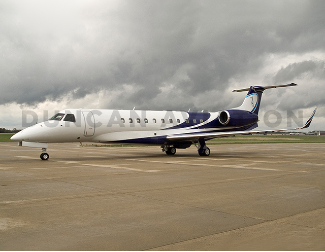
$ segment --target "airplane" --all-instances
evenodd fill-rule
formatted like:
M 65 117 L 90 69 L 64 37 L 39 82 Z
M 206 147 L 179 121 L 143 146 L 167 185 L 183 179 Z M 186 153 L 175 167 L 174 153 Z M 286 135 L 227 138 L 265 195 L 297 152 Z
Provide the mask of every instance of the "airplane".
M 163 151 L 168 155 L 174 155 L 177 149 L 184 149 L 189 148 L 193 143 L 197 148 L 199 156 L 210 156 L 210 151 L 205 142 L 214 138 L 255 133 L 270 132 L 301 129 L 308 128 L 315 114 L 316 108 L 310 117 L 303 127 L 292 129 L 264 130 L 260 131 L 253 130 L 258 126 L 258 115 L 263 91 L 267 89 L 282 87 L 297 86 L 294 82 L 290 84 L 271 86 L 252 86 L 249 88 L 234 90 L 232 92 L 239 92 L 248 91 L 242 105 L 236 108 L 215 112 L 194 112 L 172 111 L 128 110 L 70 109 L 63 110 L 56 114 L 48 120 L 24 129 L 11 137 L 11 140 L 18 141 L 18 146 L 37 147 L 42 148 L 42 153 L 39 157 L 43 160 L 49 160 L 49 155 L 47 152 L 48 143 L 80 142 L 115 143 L 124 143 L 160 145 Z

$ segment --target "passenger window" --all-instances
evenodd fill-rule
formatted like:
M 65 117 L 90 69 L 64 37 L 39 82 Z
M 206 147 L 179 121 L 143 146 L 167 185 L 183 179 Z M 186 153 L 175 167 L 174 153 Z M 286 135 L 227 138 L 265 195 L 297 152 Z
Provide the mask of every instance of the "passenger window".
M 196 119 L 193 119 L 193 123 L 196 123 Z
M 133 119 L 131 118 L 129 118 L 129 123 L 133 123 Z
M 186 119 L 186 123 L 189 123 L 189 119 Z
M 173 123 L 173 120 L 171 119 L 168 120 L 170 121 L 168 122 Z
M 203 123 L 203 119 L 200 119 L 200 123 Z
M 165 120 L 163 119 L 160 120 L 162 121 L 160 122 L 165 123 Z
M 153 122 L 156 123 L 156 119 L 153 119 Z
M 145 123 L 148 123 L 148 119 L 146 117 L 144 120 Z
M 177 119 L 177 123 L 180 123 L 180 119 Z
M 75 122 L 76 122 L 74 114 L 67 114 L 64 119 L 64 121 Z
M 121 118 L 122 123 L 125 123 L 125 119 L 123 118 Z
M 137 123 L 140 123 L 140 118 L 137 118 Z

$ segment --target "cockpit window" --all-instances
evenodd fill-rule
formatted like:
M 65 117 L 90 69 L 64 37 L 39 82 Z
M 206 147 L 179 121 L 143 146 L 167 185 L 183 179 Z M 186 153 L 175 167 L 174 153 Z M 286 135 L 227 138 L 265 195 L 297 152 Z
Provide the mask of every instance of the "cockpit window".
M 67 114 L 64 119 L 64 121 L 75 122 L 76 122 L 74 114 Z
M 51 118 L 48 120 L 55 120 L 59 121 L 63 118 L 65 114 L 61 113 L 58 113 L 56 114 Z

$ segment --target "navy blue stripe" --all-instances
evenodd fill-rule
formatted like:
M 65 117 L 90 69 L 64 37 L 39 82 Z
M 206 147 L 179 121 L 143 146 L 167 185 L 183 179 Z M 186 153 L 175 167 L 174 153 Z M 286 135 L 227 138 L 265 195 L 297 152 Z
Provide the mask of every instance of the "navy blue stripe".
M 188 123 L 186 122 L 184 122 L 178 125 L 163 129 L 163 130 L 178 129 L 182 128 L 191 127 L 203 123 L 199 121 L 202 120 L 203 120 L 203 122 L 207 121 L 211 116 L 211 114 L 210 113 L 202 112 L 188 112 L 189 117 L 188 119 Z M 193 121 L 196 120 L 196 122 Z

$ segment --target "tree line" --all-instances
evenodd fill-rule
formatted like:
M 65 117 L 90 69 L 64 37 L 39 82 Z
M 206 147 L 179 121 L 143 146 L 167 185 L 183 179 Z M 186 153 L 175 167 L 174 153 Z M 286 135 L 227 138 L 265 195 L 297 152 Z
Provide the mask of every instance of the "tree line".
M 19 130 L 15 128 L 11 129 L 13 130 L 2 128 L 0 128 L 0 133 L 16 133 L 20 131 L 21 130 Z

